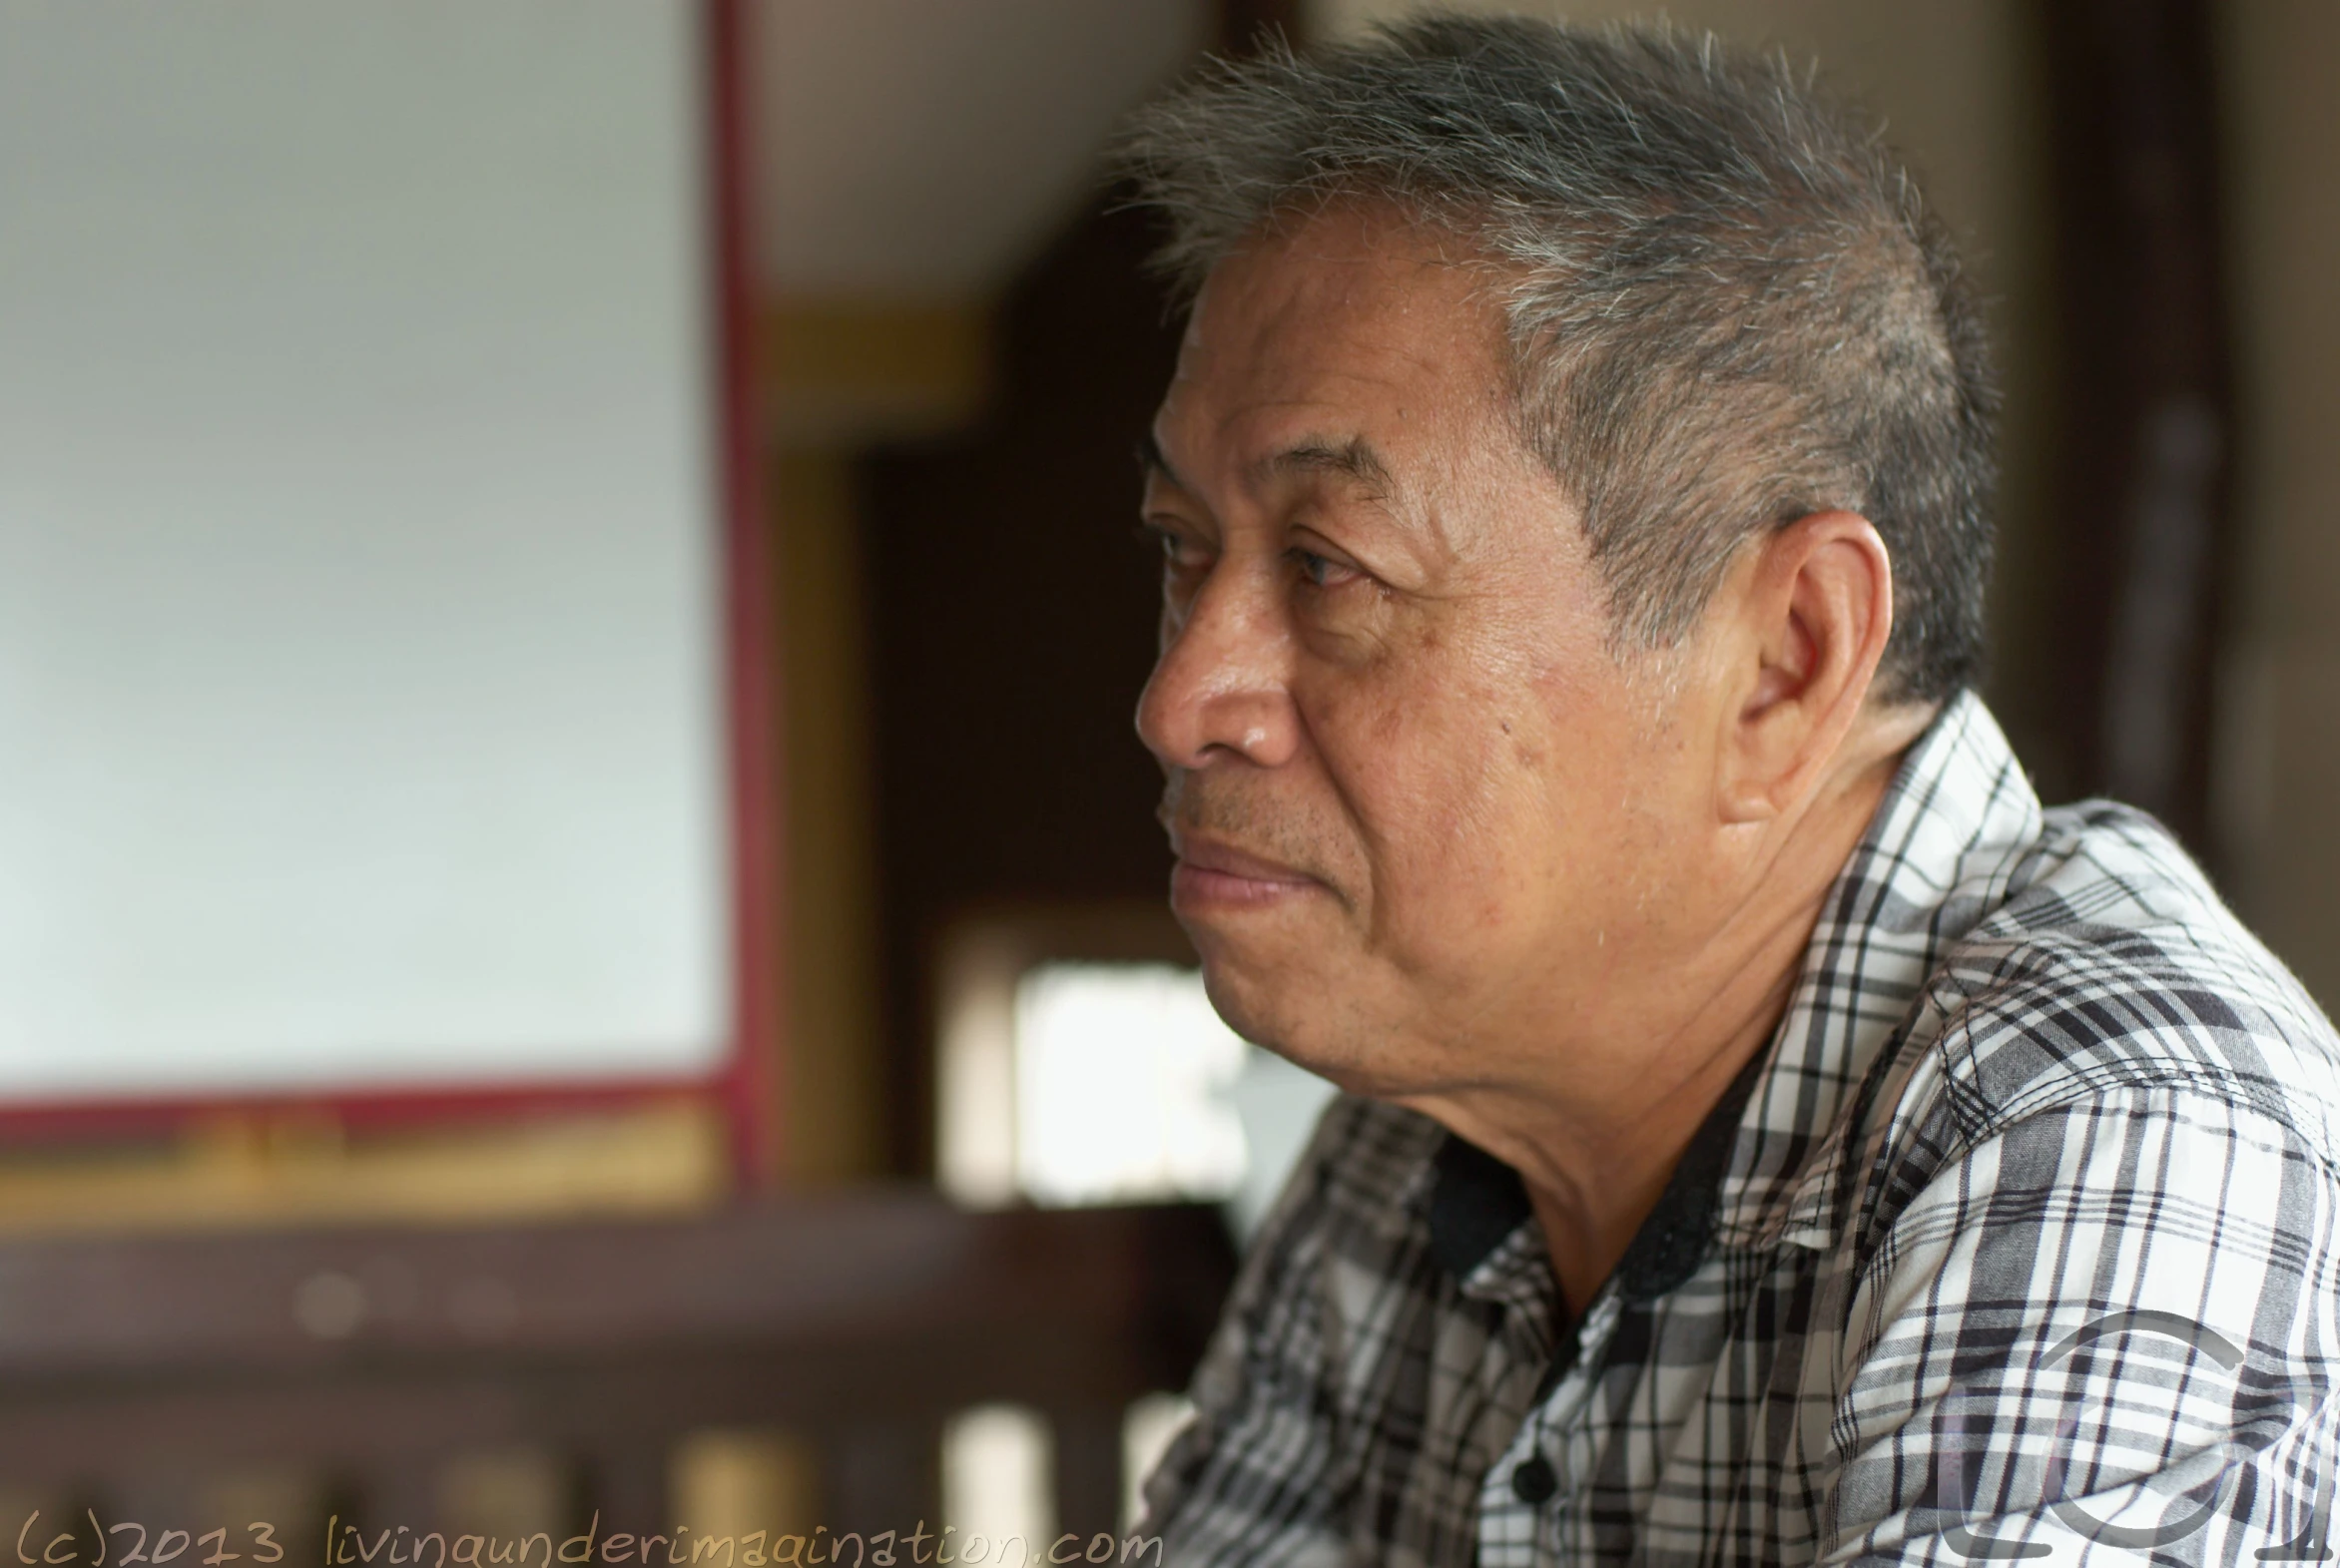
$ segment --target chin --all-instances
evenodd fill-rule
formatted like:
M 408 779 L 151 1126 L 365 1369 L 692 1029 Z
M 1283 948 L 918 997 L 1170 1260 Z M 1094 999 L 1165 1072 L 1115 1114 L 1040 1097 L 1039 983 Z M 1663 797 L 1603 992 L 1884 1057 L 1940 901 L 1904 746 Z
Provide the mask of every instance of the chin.
M 1275 986 L 1261 987 L 1257 975 L 1238 976 L 1231 964 L 1198 935 L 1196 944 L 1201 954 L 1205 992 L 1214 1009 L 1231 1030 L 1249 1042 L 1284 1054 L 1282 1021 L 1276 1008 L 1262 1005 L 1274 995 Z
M 1352 1093 L 1379 1094 L 1394 1091 L 1366 1060 L 1372 1051 L 1354 1035 L 1353 1020 L 1327 1006 L 1324 999 L 1337 993 L 1337 983 L 1321 964 L 1273 963 L 1241 959 L 1196 932 L 1197 945 L 1202 954 L 1206 994 L 1222 1019 L 1235 1033 Z

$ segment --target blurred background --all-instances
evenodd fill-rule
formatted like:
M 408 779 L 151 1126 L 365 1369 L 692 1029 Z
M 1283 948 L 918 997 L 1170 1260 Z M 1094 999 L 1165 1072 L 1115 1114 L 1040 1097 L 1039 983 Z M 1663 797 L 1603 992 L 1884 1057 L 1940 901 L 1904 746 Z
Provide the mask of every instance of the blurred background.
M 1156 564 L 1134 534 L 1135 449 L 1172 362 L 1178 325 L 1142 268 L 1153 231 L 1099 186 L 1097 152 L 1119 114 L 1211 52 L 1346 37 L 1410 9 L 1373 0 L 504 0 L 158 7 L 0 1 L 0 1526 L 89 1561 L 111 1519 L 200 1528 L 280 1518 L 305 1562 L 323 1528 L 778 1530 L 931 1524 L 1039 1540 L 1124 1520 L 1230 1267 L 1326 1094 L 1215 1023 L 1166 911 L 1156 774 L 1129 725 L 1152 656 Z M 2328 1008 L 2340 998 L 2340 9 L 2321 0 L 1552 0 L 1495 7 L 1591 20 L 1655 14 L 1820 63 L 1917 169 L 1983 292 L 2008 383 L 1990 700 L 2048 800 L 2112 792 L 2161 814 Z

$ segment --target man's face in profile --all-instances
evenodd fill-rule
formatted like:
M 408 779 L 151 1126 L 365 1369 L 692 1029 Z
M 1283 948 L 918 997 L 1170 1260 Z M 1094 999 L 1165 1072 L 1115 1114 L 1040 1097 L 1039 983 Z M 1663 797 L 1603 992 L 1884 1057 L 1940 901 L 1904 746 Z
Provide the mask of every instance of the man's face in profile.
M 1569 498 L 1516 435 L 1502 323 L 1483 269 L 1442 257 L 1422 234 L 1384 211 L 1337 208 L 1223 262 L 1202 292 L 1158 419 L 1144 512 L 1166 543 L 1161 656 L 1139 708 L 1139 731 L 1168 778 L 1163 814 L 1178 855 L 1172 905 L 1199 947 L 1213 1000 L 1237 1028 L 1354 1089 L 1396 1097 L 1505 1066 L 1487 1042 L 1560 1039 L 1612 987 L 1648 985 L 1699 918 L 1700 746 L 1679 721 L 1672 686 L 1695 669 L 1695 653 L 1620 659 L 1611 653 L 1603 588 Z

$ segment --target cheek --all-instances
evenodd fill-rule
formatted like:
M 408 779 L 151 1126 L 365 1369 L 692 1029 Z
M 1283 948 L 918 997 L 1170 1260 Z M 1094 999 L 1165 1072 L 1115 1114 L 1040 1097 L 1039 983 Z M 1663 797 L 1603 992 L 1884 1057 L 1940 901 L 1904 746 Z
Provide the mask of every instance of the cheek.
M 1328 714 L 1328 762 L 1334 764 L 1362 830 L 1373 895 L 1373 941 L 1399 963 L 1455 972 L 1501 966 L 1507 956 L 1585 941 L 1613 942 L 1640 919 L 1665 856 L 1664 738 L 1650 728 L 1648 700 L 1627 689 L 1599 649 L 1580 660 L 1549 662 L 1538 676 L 1428 681 L 1420 689 L 1352 702 Z
M 1517 920 L 1565 866 L 1568 834 L 1576 821 L 1554 784 L 1564 750 L 1542 725 L 1530 722 L 1516 691 L 1442 687 L 1406 700 L 1350 703 L 1325 716 L 1323 749 L 1359 825 L 1373 896 L 1373 923 L 1385 939 L 1413 946 L 1480 941 L 1494 927 Z

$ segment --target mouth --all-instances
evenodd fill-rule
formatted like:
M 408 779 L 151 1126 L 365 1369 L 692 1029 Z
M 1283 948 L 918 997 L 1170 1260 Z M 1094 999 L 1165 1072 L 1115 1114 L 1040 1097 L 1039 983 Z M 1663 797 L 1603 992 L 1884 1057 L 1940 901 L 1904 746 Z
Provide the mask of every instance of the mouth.
M 1213 839 L 1184 835 L 1172 830 L 1172 847 L 1178 859 L 1172 874 L 1171 903 L 1181 916 L 1211 910 L 1260 909 L 1326 890 L 1321 881 L 1296 868 Z

